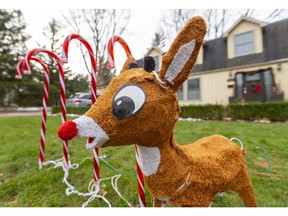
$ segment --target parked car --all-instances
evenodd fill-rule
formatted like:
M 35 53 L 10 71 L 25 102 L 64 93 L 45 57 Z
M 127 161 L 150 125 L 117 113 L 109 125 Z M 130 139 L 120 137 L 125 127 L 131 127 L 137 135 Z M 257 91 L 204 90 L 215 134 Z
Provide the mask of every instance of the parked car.
M 91 97 L 91 93 L 87 93 L 80 92 L 76 93 L 72 95 L 67 99 L 67 103 L 65 104 L 68 106 L 91 106 L 92 102 Z

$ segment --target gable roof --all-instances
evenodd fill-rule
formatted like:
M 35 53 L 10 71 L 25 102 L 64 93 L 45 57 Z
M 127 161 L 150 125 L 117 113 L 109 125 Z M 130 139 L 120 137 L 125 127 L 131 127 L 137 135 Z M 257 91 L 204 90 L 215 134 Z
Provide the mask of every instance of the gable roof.
M 192 71 L 195 72 L 201 72 L 227 68 L 232 67 L 240 66 L 250 64 L 258 63 L 275 60 L 286 58 L 288 58 L 288 18 L 279 21 L 268 24 L 262 28 L 263 40 L 263 52 L 246 55 L 241 56 L 228 59 L 227 50 L 227 38 L 223 37 L 208 41 L 205 42 L 203 48 L 203 64 L 195 65 Z
M 155 46 L 153 46 L 146 52 L 145 56 L 148 56 L 149 54 L 152 50 L 156 50 L 157 51 L 163 55 L 166 53 L 159 48 Z
M 267 25 L 268 24 L 262 21 L 257 20 L 249 17 L 243 16 L 242 16 L 224 33 L 223 37 L 227 37 L 231 31 L 237 27 L 241 22 L 245 21 L 257 24 L 258 25 L 261 27 L 263 27 Z

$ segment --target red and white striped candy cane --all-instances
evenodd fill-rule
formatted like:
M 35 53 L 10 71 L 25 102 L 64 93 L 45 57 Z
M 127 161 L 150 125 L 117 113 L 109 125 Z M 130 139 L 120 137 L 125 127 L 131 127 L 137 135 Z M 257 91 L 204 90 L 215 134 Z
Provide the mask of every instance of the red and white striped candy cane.
M 28 70 L 27 65 L 25 63 L 25 59 L 21 59 L 18 63 L 17 65 L 15 78 L 18 79 L 22 79 L 22 71 L 25 74 L 30 75 L 30 70 Z
M 17 64 L 15 78 L 18 79 L 22 79 L 22 74 L 21 74 L 23 70 L 24 64 L 24 58 L 20 60 L 19 61 Z
M 42 119 L 41 128 L 40 143 L 39 162 L 39 167 L 41 170 L 44 161 L 45 149 L 46 132 L 47 112 L 48 97 L 49 85 L 49 78 L 50 76 L 48 68 L 45 63 L 41 60 L 37 58 L 33 57 L 31 57 L 31 60 L 35 61 L 39 63 L 40 63 L 44 70 L 44 87 L 42 105 Z M 24 67 L 24 58 L 20 60 L 17 66 L 16 75 L 15 77 L 19 79 L 23 78 L 22 77 L 21 74 L 22 70 Z
M 115 68 L 114 53 L 114 44 L 115 42 L 119 42 L 122 46 L 124 49 L 126 53 L 127 58 L 128 57 L 132 56 L 131 52 L 127 43 L 119 36 L 112 36 L 108 42 L 108 69 L 110 69 Z M 145 195 L 144 182 L 144 178 L 143 173 L 139 165 L 139 163 L 140 159 L 137 145 L 135 145 L 136 161 L 137 174 L 138 186 L 138 192 L 140 207 L 146 207 Z
M 137 173 L 138 189 L 138 195 L 140 207 L 146 207 L 145 195 L 144 182 L 144 176 L 140 166 L 139 165 L 139 161 L 140 159 L 138 150 L 138 146 L 136 144 L 135 146 L 136 162 Z
M 128 45 L 124 40 L 124 39 L 117 35 L 113 36 L 112 36 L 108 42 L 108 55 L 107 53 L 108 59 L 108 64 L 107 68 L 110 69 L 111 69 L 115 68 L 114 51 L 114 46 L 115 42 L 117 42 L 121 44 L 124 49 L 127 56 L 128 57 L 132 55 L 130 49 Z
M 27 68 L 27 69 L 31 75 L 30 65 L 30 61 L 33 55 L 37 54 L 35 53 L 40 53 L 42 52 L 47 54 L 55 59 L 58 66 L 59 71 L 60 89 L 61 112 L 61 120 L 63 124 L 66 120 L 66 96 L 65 87 L 64 76 L 64 72 L 61 61 L 56 54 L 55 54 L 51 51 L 41 48 L 37 48 L 28 52 L 26 56 L 25 57 L 24 64 L 26 64 Z M 68 171 L 70 167 L 69 158 L 68 145 L 68 141 L 63 141 L 63 150 L 64 164 L 64 168 Z
M 91 65 L 91 86 L 92 100 L 92 104 L 94 104 L 96 100 L 97 83 L 96 81 L 97 77 L 96 70 L 96 61 L 93 50 L 92 49 L 89 43 L 81 36 L 77 34 L 71 34 L 65 38 L 65 40 L 63 44 L 62 55 L 62 63 L 67 63 L 68 61 L 68 50 L 71 40 L 76 39 L 80 41 L 86 48 L 88 51 L 90 57 Z M 93 151 L 94 171 L 94 184 L 99 186 L 100 182 L 99 163 L 99 152 L 98 148 L 94 148 Z

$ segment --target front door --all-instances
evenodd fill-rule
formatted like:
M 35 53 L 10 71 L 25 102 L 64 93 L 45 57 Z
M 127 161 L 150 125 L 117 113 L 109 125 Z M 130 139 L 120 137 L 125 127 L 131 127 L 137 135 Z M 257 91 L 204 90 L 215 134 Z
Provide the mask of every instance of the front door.
M 253 73 L 246 73 L 242 75 L 244 75 L 243 80 L 244 85 L 243 86 L 243 95 L 245 100 L 248 101 L 261 101 L 261 102 L 265 101 L 265 90 L 263 73 L 257 72 Z
M 269 68 L 268 70 L 264 70 L 249 72 L 245 72 L 237 73 L 236 76 L 237 89 L 236 93 L 238 98 L 242 98 L 246 101 L 250 102 L 257 101 L 262 102 L 271 100 L 272 96 L 272 91 L 273 81 L 272 72 Z

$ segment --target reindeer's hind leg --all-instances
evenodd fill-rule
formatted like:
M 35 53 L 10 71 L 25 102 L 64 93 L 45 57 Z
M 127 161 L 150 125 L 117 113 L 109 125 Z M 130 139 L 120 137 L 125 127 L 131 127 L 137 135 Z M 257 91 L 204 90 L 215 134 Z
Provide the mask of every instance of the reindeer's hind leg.
M 233 185 L 233 190 L 235 190 L 239 195 L 242 199 L 246 207 L 255 207 L 257 206 L 256 201 L 254 194 L 254 190 L 247 170 L 244 168 L 243 172 L 238 175 L 236 180 Z

